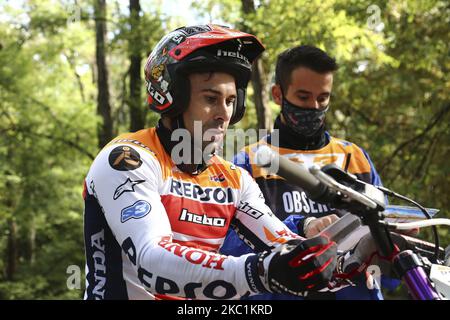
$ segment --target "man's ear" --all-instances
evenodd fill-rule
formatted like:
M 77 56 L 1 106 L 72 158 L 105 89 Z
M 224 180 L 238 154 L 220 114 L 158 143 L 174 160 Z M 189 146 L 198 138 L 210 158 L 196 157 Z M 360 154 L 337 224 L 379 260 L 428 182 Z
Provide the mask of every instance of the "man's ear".
M 275 103 L 281 106 L 282 102 L 282 93 L 280 85 L 274 84 L 271 89 L 272 93 L 272 96 Z

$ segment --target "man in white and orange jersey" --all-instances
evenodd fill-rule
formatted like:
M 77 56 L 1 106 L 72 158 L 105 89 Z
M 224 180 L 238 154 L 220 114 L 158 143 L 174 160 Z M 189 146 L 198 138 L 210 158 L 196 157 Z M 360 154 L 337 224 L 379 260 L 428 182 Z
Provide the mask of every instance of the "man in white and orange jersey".
M 163 37 L 149 56 L 145 68 L 149 107 L 162 115 L 157 127 L 121 135 L 111 141 L 97 156 L 85 180 L 85 203 L 86 299 L 153 299 L 173 297 L 196 299 L 232 299 L 264 292 L 280 292 L 296 296 L 326 286 L 336 266 L 336 244 L 321 237 L 307 240 L 292 233 L 266 206 L 260 189 L 248 172 L 217 156 L 216 151 L 229 125 L 238 122 L 244 114 L 246 89 L 251 73 L 251 64 L 265 49 L 255 36 L 215 24 L 180 28 Z M 222 255 L 217 253 L 231 225 L 256 252 L 238 257 Z M 200 139 L 197 131 L 200 124 Z
M 354 143 L 334 137 L 326 130 L 325 115 L 329 108 L 333 84 L 333 74 L 338 68 L 336 61 L 325 52 L 315 46 L 303 45 L 288 49 L 278 56 L 275 73 L 275 83 L 272 87 L 272 96 L 275 102 L 281 106 L 281 111 L 274 124 L 274 131 L 256 143 L 247 146 L 235 156 L 233 162 L 243 168 L 253 176 L 261 189 L 267 204 L 280 220 L 283 220 L 292 231 L 308 238 L 313 237 L 336 220 L 344 212 L 335 210 L 330 206 L 310 200 L 302 188 L 291 184 L 277 175 L 270 174 L 255 164 L 254 156 L 260 145 L 269 146 L 277 152 L 293 161 L 309 166 L 315 164 L 321 167 L 333 163 L 356 176 L 362 181 L 376 185 L 381 185 L 381 180 L 367 152 Z M 374 299 L 381 299 L 379 290 L 368 290 L 364 284 L 356 288 L 346 288 L 335 293 L 331 292 L 310 294 L 309 298 Z M 225 254 L 238 255 L 252 251 L 231 231 L 221 250 Z

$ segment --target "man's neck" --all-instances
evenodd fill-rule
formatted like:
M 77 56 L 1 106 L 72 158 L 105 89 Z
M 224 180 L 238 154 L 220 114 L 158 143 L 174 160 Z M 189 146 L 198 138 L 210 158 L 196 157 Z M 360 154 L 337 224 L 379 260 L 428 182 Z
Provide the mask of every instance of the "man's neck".
M 278 147 L 296 150 L 316 150 L 321 148 L 325 146 L 329 143 L 329 139 L 325 132 L 325 127 L 321 128 L 315 135 L 309 137 L 298 134 L 286 125 L 282 118 L 282 114 L 280 114 L 275 121 L 274 128 L 279 130 L 279 140 Z M 270 135 L 273 136 L 274 132 Z M 269 140 L 268 142 L 272 144 Z
M 172 141 L 171 137 L 174 130 L 179 129 L 185 129 L 182 119 L 170 119 L 166 117 L 162 117 L 158 123 L 156 130 L 158 136 L 167 154 L 171 157 L 172 149 L 180 142 Z M 191 150 L 189 150 L 192 157 L 190 163 L 185 163 L 177 164 L 177 167 L 182 171 L 186 173 L 193 174 L 198 174 L 205 170 L 208 164 L 204 162 L 203 155 L 203 149 L 202 151 L 201 164 L 196 164 L 194 160 L 195 148 L 194 144 L 191 139 L 190 146 Z
M 159 121 L 161 125 L 163 125 L 165 129 L 171 130 L 172 126 L 172 123 L 170 118 L 166 117 L 161 117 L 160 121 Z

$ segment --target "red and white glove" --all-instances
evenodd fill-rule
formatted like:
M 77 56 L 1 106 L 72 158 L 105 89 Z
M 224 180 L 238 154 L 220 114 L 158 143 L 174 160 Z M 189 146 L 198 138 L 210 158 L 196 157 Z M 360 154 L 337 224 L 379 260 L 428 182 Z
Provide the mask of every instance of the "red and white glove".
M 291 240 L 271 252 L 266 252 L 259 255 L 258 261 L 260 270 L 264 271 L 260 276 L 265 287 L 271 292 L 276 293 L 291 294 L 299 296 L 304 294 L 304 292 L 312 290 L 316 291 L 326 287 L 331 278 L 336 267 L 336 257 L 337 247 L 334 242 L 329 242 L 323 237 L 318 236 L 310 239 L 305 240 L 297 239 Z

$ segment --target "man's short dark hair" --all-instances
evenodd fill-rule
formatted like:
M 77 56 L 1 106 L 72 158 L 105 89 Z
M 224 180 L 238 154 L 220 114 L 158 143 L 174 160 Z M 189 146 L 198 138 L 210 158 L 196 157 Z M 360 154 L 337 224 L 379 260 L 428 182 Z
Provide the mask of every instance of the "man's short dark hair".
M 335 71 L 338 69 L 338 65 L 335 59 L 331 57 L 324 51 L 316 47 L 308 45 L 301 45 L 286 50 L 280 54 L 277 59 L 275 74 L 275 83 L 281 86 L 282 91 L 287 90 L 290 83 L 292 71 L 300 66 L 308 68 L 318 73 L 322 74 Z

